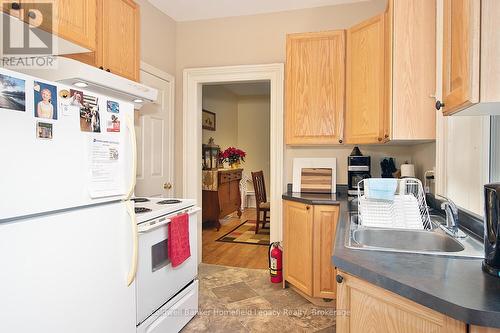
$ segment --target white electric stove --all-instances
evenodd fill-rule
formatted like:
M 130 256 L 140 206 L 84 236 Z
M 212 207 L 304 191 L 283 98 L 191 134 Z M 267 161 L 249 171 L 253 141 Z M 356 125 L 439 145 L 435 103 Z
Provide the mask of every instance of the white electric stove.
M 194 199 L 159 198 L 157 197 L 151 198 L 138 197 L 131 199 L 135 204 L 135 211 L 138 225 L 139 224 L 158 217 L 174 213 L 195 206 L 196 202 Z
M 137 296 L 137 333 L 179 332 L 192 318 L 197 313 L 198 307 L 197 256 L 198 252 L 197 231 L 197 219 L 196 215 L 201 209 L 196 206 L 196 201 L 189 199 L 149 198 L 134 198 L 139 237 L 139 244 L 136 292 Z M 186 212 L 189 216 L 189 239 L 191 256 L 182 264 L 174 268 L 171 264 L 167 250 L 169 238 L 168 228 L 171 218 Z

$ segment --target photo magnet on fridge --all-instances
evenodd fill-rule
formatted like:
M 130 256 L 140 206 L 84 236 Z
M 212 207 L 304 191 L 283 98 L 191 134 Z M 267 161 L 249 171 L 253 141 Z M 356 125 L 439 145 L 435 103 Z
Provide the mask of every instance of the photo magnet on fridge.
M 119 103 L 112 101 L 107 101 L 107 112 L 115 113 L 119 113 Z
M 38 139 L 46 139 L 51 140 L 53 137 L 53 124 L 51 123 L 42 122 L 38 121 L 36 127 L 36 135 Z
M 77 106 L 73 105 L 73 97 L 75 96 L 72 96 L 70 91 L 66 89 L 62 89 L 60 90 L 59 91 L 59 99 L 60 101 L 59 105 L 60 113 L 64 116 L 69 116 L 78 114 L 80 109 L 80 104 L 75 105 Z
M 40 118 L 51 119 L 56 120 L 58 107 L 57 100 L 57 87 L 52 85 L 36 81 L 34 83 L 34 113 L 35 117 Z
M 107 126 L 107 132 L 120 132 L 120 121 L 118 115 L 114 114 L 112 114 L 108 117 Z
M 0 110 L 26 111 L 26 101 L 25 80 L 6 75 L 0 74 Z
M 80 127 L 81 131 L 88 132 L 100 133 L 101 131 L 100 115 L 99 110 L 98 99 L 99 98 L 87 95 L 83 95 L 83 99 L 82 104 L 80 108 Z

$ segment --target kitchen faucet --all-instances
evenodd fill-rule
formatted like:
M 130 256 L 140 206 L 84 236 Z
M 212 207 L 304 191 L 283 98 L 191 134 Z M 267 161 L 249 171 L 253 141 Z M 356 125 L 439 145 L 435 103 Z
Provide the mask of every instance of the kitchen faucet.
M 459 229 L 458 209 L 453 201 L 445 197 L 442 197 L 446 200 L 441 204 L 441 209 L 445 211 L 446 215 L 446 225 L 440 225 L 441 228 L 448 234 L 455 238 L 464 238 L 468 236 L 465 233 Z

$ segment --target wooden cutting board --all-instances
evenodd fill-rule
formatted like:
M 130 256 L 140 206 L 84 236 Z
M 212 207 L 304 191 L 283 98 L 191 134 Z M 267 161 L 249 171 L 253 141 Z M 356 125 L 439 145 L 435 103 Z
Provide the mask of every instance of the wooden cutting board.
M 301 171 L 301 192 L 318 193 L 332 193 L 332 168 L 303 168 Z

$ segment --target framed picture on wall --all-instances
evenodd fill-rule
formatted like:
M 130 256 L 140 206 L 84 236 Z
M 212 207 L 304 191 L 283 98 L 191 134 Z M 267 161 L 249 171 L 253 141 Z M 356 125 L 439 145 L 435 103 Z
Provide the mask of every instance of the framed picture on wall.
M 212 112 L 206 110 L 202 110 L 202 128 L 207 130 L 214 131 L 216 130 L 216 114 Z

